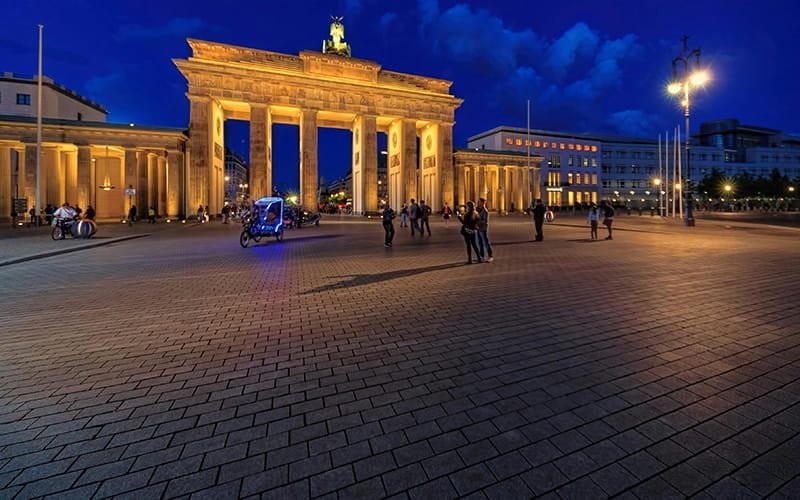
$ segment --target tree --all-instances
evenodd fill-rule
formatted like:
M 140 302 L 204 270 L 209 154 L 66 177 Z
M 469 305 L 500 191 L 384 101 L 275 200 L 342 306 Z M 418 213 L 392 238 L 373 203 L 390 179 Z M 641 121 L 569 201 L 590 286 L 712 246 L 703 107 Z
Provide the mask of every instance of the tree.
M 720 192 L 725 182 L 725 177 L 722 171 L 714 166 L 710 174 L 707 175 L 697 183 L 697 193 L 708 193 L 708 197 L 716 197 Z

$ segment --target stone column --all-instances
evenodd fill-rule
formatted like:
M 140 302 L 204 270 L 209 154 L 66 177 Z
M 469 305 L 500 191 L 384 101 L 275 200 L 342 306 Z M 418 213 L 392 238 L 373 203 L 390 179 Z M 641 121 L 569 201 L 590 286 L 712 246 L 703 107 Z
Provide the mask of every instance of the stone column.
M 133 185 L 136 189 L 136 195 L 137 217 L 142 218 L 147 218 L 148 200 L 148 153 L 145 151 L 137 151 L 137 182 Z
M 496 208 L 499 214 L 507 213 L 505 182 L 505 168 L 503 165 L 499 165 L 497 171 L 497 180 L 498 178 L 497 187 L 497 206 Z
M 487 198 L 487 187 L 486 178 L 487 168 L 484 164 L 478 167 L 478 192 L 476 198 L 476 204 L 479 197 Z
M 453 156 L 452 123 L 442 123 L 438 125 L 437 158 L 436 163 L 437 181 L 437 193 L 434 194 L 434 209 L 443 206 L 444 202 L 450 203 L 454 198 L 454 175 Z
M 542 198 L 541 187 L 542 189 L 541 174 L 541 168 L 533 168 L 533 177 L 534 191 L 533 196 L 536 200 Z
M 84 211 L 89 204 L 93 203 L 94 190 L 92 188 L 92 167 L 91 146 L 78 146 L 77 161 L 77 199 L 70 202 L 80 206 Z
M 523 176 L 522 167 L 516 167 L 514 173 L 514 188 L 515 208 L 521 211 L 527 209 L 528 207 L 524 205 L 523 184 Z
M 158 185 L 157 189 L 158 195 L 158 203 L 156 211 L 159 216 L 166 216 L 167 212 L 167 157 L 159 155 L 157 158 L 157 171 Z
M 317 115 L 317 110 L 305 109 L 301 111 L 300 122 L 300 193 L 303 206 L 310 210 L 316 211 L 318 207 L 318 142 Z
M 354 123 L 353 134 L 353 173 L 354 183 L 353 190 L 354 204 L 358 199 L 358 207 L 353 208 L 361 213 L 378 213 L 378 191 L 377 152 L 377 132 L 376 117 L 372 115 L 363 115 L 358 117 Z M 390 205 L 399 210 L 400 200 L 389 200 Z M 360 175 L 357 187 L 355 180 L 357 171 Z
M 25 182 L 24 184 L 25 188 L 24 193 L 21 197 L 28 199 L 28 210 L 34 206 L 34 202 L 36 189 L 36 144 L 33 145 L 26 145 L 25 148 L 24 176 Z
M 167 193 L 166 215 L 172 218 L 177 217 L 181 211 L 180 201 L 182 170 L 183 169 L 184 157 L 183 153 L 177 150 L 169 150 L 167 160 L 167 175 L 166 179 Z
M 131 188 L 135 189 L 137 182 L 137 161 L 136 150 L 127 146 L 124 150 L 124 171 L 122 191 L 123 195 L 126 189 Z M 136 204 L 132 196 L 124 196 L 124 215 L 126 218 L 132 204 Z
M 466 194 L 467 190 L 466 181 L 466 168 L 463 164 L 457 167 L 457 197 L 452 202 L 451 209 L 455 210 L 455 208 L 462 204 L 466 201 Z
M 249 191 L 253 200 L 266 196 L 271 196 L 272 192 L 270 142 L 271 144 L 271 118 L 269 109 L 266 104 L 250 104 L 250 150 Z
M 62 154 L 62 161 L 64 166 L 65 176 L 65 197 L 61 202 L 65 201 L 74 204 L 78 197 L 77 155 L 76 151 L 64 151 Z
M 191 162 L 187 184 L 189 202 L 189 206 L 195 209 L 201 204 L 208 205 L 208 192 L 211 169 L 213 165 L 213 152 L 210 146 L 212 130 L 210 130 L 211 125 L 210 112 L 211 100 L 206 96 L 190 96 L 189 141 L 191 152 Z
M 10 220 L 10 214 L 12 206 L 12 201 L 11 168 L 11 150 L 7 147 L 0 146 L 0 221 L 7 222 Z
M 147 156 L 147 202 L 146 209 L 148 210 L 152 205 L 158 212 L 158 178 L 157 174 L 158 170 L 158 156 L 150 152 Z
M 401 171 L 402 171 L 405 195 L 407 199 L 415 198 L 417 202 L 419 201 L 417 180 L 418 176 L 417 166 L 416 121 L 404 119 L 400 123 L 399 146 L 401 158 Z

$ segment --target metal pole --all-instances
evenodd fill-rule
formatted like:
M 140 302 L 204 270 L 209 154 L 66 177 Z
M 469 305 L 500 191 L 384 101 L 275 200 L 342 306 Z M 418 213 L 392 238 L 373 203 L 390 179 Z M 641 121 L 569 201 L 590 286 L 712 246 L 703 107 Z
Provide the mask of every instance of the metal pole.
M 686 217 L 685 222 L 687 226 L 691 227 L 695 225 L 695 221 L 693 215 L 693 206 L 691 180 L 690 153 L 690 112 L 689 89 L 689 79 L 687 78 L 684 86 L 685 88 L 685 139 L 686 161 L 686 176 L 684 189 L 686 193 Z
M 41 199 L 41 159 L 42 137 L 42 41 L 43 25 L 38 24 L 38 70 L 37 93 L 37 134 L 36 157 L 36 177 L 34 207 L 34 219 L 37 225 L 39 220 Z
M 658 203 L 658 213 L 660 218 L 662 215 L 662 196 L 661 192 L 662 172 L 662 153 L 661 134 L 659 134 L 658 139 L 658 160 L 659 170 L 658 179 L 658 183 L 656 183 L 656 188 L 658 191 L 658 197 L 657 195 Z
M 533 201 L 530 189 L 530 154 L 531 150 L 530 127 L 530 98 L 527 101 L 527 138 L 526 142 L 527 146 L 527 174 L 525 178 L 528 185 L 529 193 L 529 206 L 533 206 Z

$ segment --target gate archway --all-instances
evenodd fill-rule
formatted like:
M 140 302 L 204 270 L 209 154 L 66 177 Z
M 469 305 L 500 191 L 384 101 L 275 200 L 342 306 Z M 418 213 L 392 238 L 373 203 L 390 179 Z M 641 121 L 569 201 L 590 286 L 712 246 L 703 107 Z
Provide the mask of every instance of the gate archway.
M 454 179 L 452 134 L 455 110 L 463 101 L 449 93 L 450 81 L 384 70 L 377 62 L 312 51 L 303 51 L 297 56 L 193 39 L 188 39 L 193 54 L 187 59 L 172 60 L 187 80 L 190 105 L 190 158 L 187 176 L 189 206 L 208 205 L 212 212 L 220 211 L 223 202 L 224 150 L 224 119 L 232 118 L 250 121 L 250 190 L 253 198 L 270 195 L 272 190 L 272 123 L 298 124 L 300 131 L 300 194 L 303 205 L 316 208 L 318 183 L 317 127 L 343 128 L 352 131 L 353 210 L 357 213 L 377 212 L 378 208 L 377 132 L 386 132 L 388 137 L 388 160 L 387 171 L 389 204 L 396 207 L 409 199 L 422 197 L 435 207 L 454 198 Z M 417 137 L 420 143 L 418 159 Z

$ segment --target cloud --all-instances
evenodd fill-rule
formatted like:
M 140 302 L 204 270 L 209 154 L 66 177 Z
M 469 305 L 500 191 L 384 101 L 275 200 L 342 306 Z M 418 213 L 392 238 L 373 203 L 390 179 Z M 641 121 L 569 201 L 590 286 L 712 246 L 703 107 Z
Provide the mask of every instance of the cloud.
M 481 73 L 493 75 L 507 75 L 513 72 L 520 64 L 532 59 L 540 43 L 535 34 L 530 30 L 515 31 L 506 27 L 502 20 L 488 11 L 481 9 L 474 11 L 467 4 L 458 4 L 443 12 L 438 12 L 438 3 L 434 0 L 420 0 L 419 4 L 421 16 L 421 31 L 423 42 L 430 47 L 435 54 L 445 57 L 452 61 L 466 65 Z
M 389 31 L 393 24 L 397 21 L 398 17 L 397 13 L 391 12 L 387 12 L 382 15 L 378 23 L 378 27 L 380 32 L 384 33 Z
M 114 36 L 117 41 L 132 41 L 153 40 L 165 38 L 180 37 L 186 37 L 199 32 L 220 32 L 221 28 L 207 23 L 203 20 L 195 17 L 179 17 L 171 19 L 167 24 L 158 25 L 123 24 L 119 26 Z
M 545 57 L 546 64 L 553 73 L 555 78 L 559 79 L 563 78 L 571 66 L 578 60 L 592 57 L 596 53 L 599 40 L 599 36 L 594 32 L 584 22 L 579 22 L 551 44 L 547 50 Z
M 560 127 L 577 132 L 610 125 L 631 129 L 635 116 L 630 113 L 617 115 L 613 124 L 605 122 L 607 101 L 624 83 L 624 65 L 642 54 L 636 35 L 628 34 L 614 39 L 594 30 L 586 22 L 579 22 L 549 41 L 530 29 L 513 29 L 489 10 L 474 9 L 463 2 L 440 12 L 438 0 L 418 0 L 420 23 L 419 31 L 423 44 L 428 46 L 433 54 L 446 63 L 457 63 L 487 77 L 490 83 L 486 85 L 490 106 L 513 120 L 525 120 L 526 99 L 531 99 L 535 114 L 547 121 L 538 127 Z M 639 115 L 639 126 L 646 124 L 645 115 Z
M 613 127 L 620 134 L 636 136 L 645 136 L 653 133 L 661 120 L 657 115 L 651 114 L 639 109 L 628 109 L 612 113 L 606 122 Z

